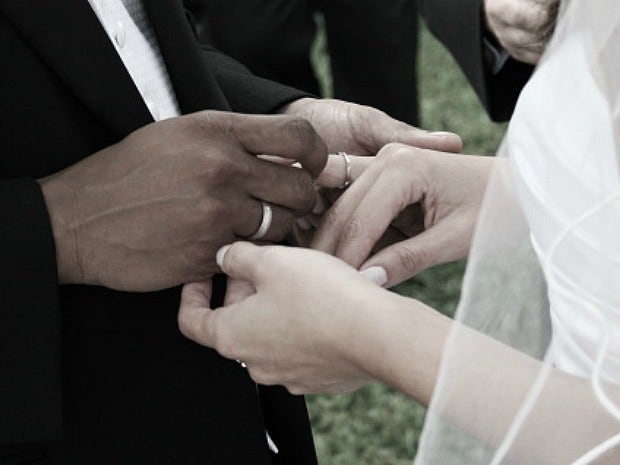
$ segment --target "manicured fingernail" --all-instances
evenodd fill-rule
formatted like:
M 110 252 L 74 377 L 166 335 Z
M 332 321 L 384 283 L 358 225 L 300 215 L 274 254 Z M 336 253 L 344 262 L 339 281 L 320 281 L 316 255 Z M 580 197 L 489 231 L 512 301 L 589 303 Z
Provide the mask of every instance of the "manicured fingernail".
M 216 255 L 216 262 L 218 266 L 222 267 L 225 256 L 227 252 L 231 245 L 225 245 L 219 249 Z
M 444 131 L 439 131 L 435 132 L 431 132 L 430 135 L 439 137 L 452 136 L 453 134 L 454 133 Z
M 293 167 L 298 168 L 302 168 L 302 167 L 301 163 L 297 162 L 294 163 L 290 165 Z
M 302 217 L 298 218 L 295 221 L 298 227 L 305 231 L 311 230 L 312 226 L 308 221 L 308 220 Z
M 388 279 L 386 270 L 382 267 L 378 266 L 372 266 L 367 268 L 360 271 L 360 275 L 361 275 L 379 286 L 383 287 L 387 283 Z

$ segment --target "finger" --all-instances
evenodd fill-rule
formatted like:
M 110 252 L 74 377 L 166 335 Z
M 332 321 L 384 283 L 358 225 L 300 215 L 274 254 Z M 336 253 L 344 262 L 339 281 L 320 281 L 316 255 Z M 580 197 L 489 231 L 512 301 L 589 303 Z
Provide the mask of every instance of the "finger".
M 298 161 L 313 177 L 317 177 L 323 169 L 327 160 L 327 146 L 309 122 L 302 118 L 286 115 L 243 115 L 230 113 L 230 129 L 247 152 L 257 155 L 270 155 Z
M 245 183 L 246 190 L 254 197 L 294 210 L 300 216 L 312 210 L 315 206 L 317 197 L 312 178 L 307 171 L 295 167 L 271 162 L 266 160 L 257 159 L 251 162 L 250 176 Z
M 458 220 L 452 221 L 443 221 L 435 226 L 412 238 L 385 248 L 372 257 L 361 266 L 362 270 L 374 267 L 381 267 L 387 272 L 387 282 L 384 287 L 391 287 L 406 280 L 430 267 L 463 258 L 466 256 L 471 234 L 467 241 L 463 239 L 462 226 L 467 219 L 463 217 L 463 221 Z
M 540 35 L 535 32 L 527 31 L 521 29 L 510 27 L 509 27 L 503 29 L 497 38 L 507 51 L 512 54 L 514 51 L 531 52 L 541 54 L 545 47 L 545 44 Z
M 224 301 L 224 306 L 226 307 L 242 301 L 246 299 L 250 296 L 256 293 L 254 286 L 250 282 L 237 279 L 229 278 L 227 283 L 226 294 Z
M 389 170 L 383 172 L 359 203 L 355 211 L 351 214 L 342 230 L 335 255 L 351 265 L 357 268 L 367 259 L 373 248 L 383 235 L 400 212 L 410 205 L 417 202 L 421 199 L 422 191 L 414 187 L 415 181 L 411 174 L 402 170 Z
M 510 16 L 510 25 L 522 29 L 532 31 L 539 31 L 552 21 L 554 20 L 553 13 L 555 9 L 551 2 L 538 2 L 528 5 L 524 1 L 521 5 L 515 1 L 512 7 L 513 10 Z
M 210 320 L 214 312 L 210 307 L 210 302 L 212 290 L 212 283 L 210 279 L 209 281 L 187 284 L 183 287 L 178 318 L 178 325 L 182 334 L 186 337 L 208 347 L 212 347 L 215 340 L 215 335 Z
M 342 232 L 345 227 L 350 216 L 354 211 L 383 169 L 384 162 L 377 160 L 343 193 L 325 214 L 322 221 L 321 226 L 315 235 L 312 244 L 312 248 L 331 254 L 335 254 Z
M 258 231 L 262 224 L 265 213 L 261 201 L 254 199 L 247 199 L 242 211 L 237 216 L 237 223 L 234 229 L 235 234 L 241 238 L 249 238 Z M 292 229 L 295 218 L 294 214 L 291 210 L 272 204 L 268 204 L 271 211 L 271 223 L 266 233 L 260 240 L 267 242 L 275 242 L 283 240 Z
M 400 143 L 417 147 L 431 149 L 448 152 L 460 152 L 462 149 L 462 140 L 458 135 L 447 132 L 432 132 L 426 131 L 397 120 L 380 111 L 376 110 L 368 114 L 369 121 L 364 125 L 369 133 L 370 147 L 367 148 L 377 153 L 384 146 L 391 143 Z
M 329 188 L 339 188 L 344 185 L 346 178 L 346 164 L 343 156 L 338 154 L 330 154 L 325 168 L 319 177 L 316 179 L 316 183 L 322 187 Z M 351 169 L 349 179 L 351 183 L 358 179 L 361 175 L 372 162 L 373 158 L 369 157 L 349 155 L 351 163 Z
M 538 52 L 520 48 L 506 48 L 506 51 L 516 60 L 528 64 L 534 65 L 538 63 L 542 55 L 542 51 Z
M 216 254 L 216 259 L 217 263 L 225 274 L 232 278 L 246 281 L 252 284 L 256 290 L 260 281 L 261 282 L 264 270 L 267 265 L 263 263 L 264 250 L 271 246 L 257 246 L 249 242 L 236 242 L 230 245 L 222 247 Z

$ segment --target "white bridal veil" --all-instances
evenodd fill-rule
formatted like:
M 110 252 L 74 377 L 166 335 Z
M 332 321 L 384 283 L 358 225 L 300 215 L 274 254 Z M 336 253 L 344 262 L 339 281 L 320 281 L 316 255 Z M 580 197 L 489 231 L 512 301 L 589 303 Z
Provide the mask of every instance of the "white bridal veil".
M 553 38 L 530 84 L 525 88 L 512 121 L 488 189 L 471 252 L 455 326 L 445 351 L 440 375 L 415 465 L 491 464 L 546 465 L 620 464 L 620 139 L 620 3 L 616 0 L 564 0 Z

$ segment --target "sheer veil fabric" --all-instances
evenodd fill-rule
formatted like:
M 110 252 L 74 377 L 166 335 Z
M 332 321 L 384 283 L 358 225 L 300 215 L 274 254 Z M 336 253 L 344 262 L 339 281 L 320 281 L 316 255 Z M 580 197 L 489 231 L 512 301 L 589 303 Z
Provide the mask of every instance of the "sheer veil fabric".
M 556 32 L 533 78 L 523 92 L 503 144 L 487 192 L 470 255 L 455 326 L 443 355 L 440 375 L 414 465 L 491 464 L 543 465 L 620 464 L 620 261 L 620 5 L 617 0 L 564 0 Z

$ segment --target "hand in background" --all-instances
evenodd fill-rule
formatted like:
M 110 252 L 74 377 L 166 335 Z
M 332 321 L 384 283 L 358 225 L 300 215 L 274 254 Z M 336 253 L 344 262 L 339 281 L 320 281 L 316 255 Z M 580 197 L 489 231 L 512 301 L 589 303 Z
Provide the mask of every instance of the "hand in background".
M 327 151 L 324 143 L 307 121 L 291 116 L 256 116 L 207 111 L 155 123 L 138 130 L 119 142 L 50 177 L 40 180 L 49 212 L 56 245 L 60 282 L 99 285 L 126 291 L 151 291 L 208 278 L 218 271 L 214 254 L 222 245 L 253 234 L 261 223 L 262 207 L 258 199 L 273 204 L 273 223 L 264 241 L 279 241 L 289 233 L 295 217 L 305 214 L 314 207 L 316 200 L 312 179 L 320 174 L 326 161 Z M 276 164 L 257 158 L 255 154 L 269 154 L 300 161 L 304 169 Z
M 322 224 L 313 241 L 314 248 L 341 258 L 355 268 L 363 268 L 379 285 L 392 286 L 403 281 L 431 266 L 464 258 L 468 251 L 489 175 L 494 162 L 492 158 L 449 154 L 392 144 L 385 147 L 374 160 L 352 159 L 354 182 L 343 194 L 326 214 Z M 390 229 L 398 231 L 400 235 L 385 236 Z M 377 254 L 369 258 L 372 251 L 378 249 Z
M 339 393 L 349 391 L 369 382 L 372 378 L 361 367 L 364 361 L 356 359 L 366 352 L 358 346 L 365 343 L 364 331 L 372 330 L 373 319 L 385 317 L 387 304 L 398 297 L 381 289 L 359 275 L 357 271 L 336 258 L 312 250 L 277 246 L 260 247 L 247 242 L 239 242 L 217 254 L 223 271 L 237 283 L 246 282 L 256 289 L 254 293 L 215 311 L 210 308 L 211 281 L 189 284 L 184 287 L 178 318 L 180 330 L 187 337 L 201 344 L 215 349 L 224 357 L 243 361 L 255 382 L 267 385 L 284 385 L 294 394 L 317 392 Z
M 508 53 L 517 60 L 531 64 L 537 64 L 553 32 L 559 8 L 560 0 L 484 0 L 484 15 L 489 29 Z

